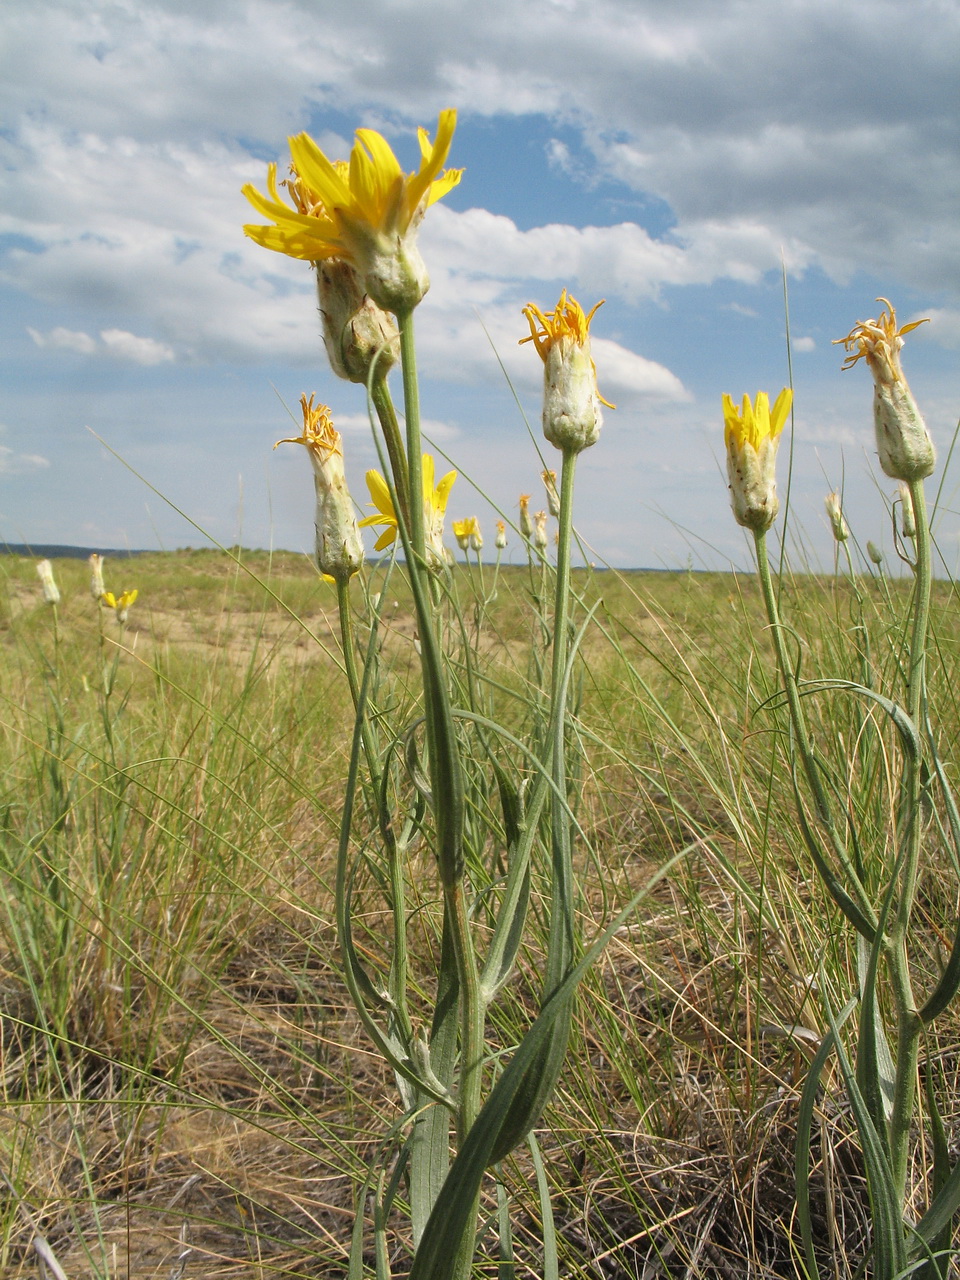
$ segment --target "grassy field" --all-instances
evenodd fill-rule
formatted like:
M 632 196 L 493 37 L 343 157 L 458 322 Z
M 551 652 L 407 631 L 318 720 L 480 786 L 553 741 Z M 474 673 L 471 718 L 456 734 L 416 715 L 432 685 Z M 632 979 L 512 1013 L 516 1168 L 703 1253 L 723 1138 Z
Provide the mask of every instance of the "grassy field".
M 403 1118 L 391 1076 L 360 1028 L 338 972 L 331 879 L 354 716 L 339 657 L 336 592 L 301 557 L 184 550 L 107 565 L 108 586 L 140 589 L 126 628 L 92 600 L 84 561 L 55 562 L 63 604 L 44 606 L 32 560 L 0 558 L 0 1210 L 0 1275 L 33 1276 L 46 1248 L 69 1276 L 336 1276 L 345 1274 L 357 1191 L 387 1132 Z M 580 991 L 572 1050 L 533 1153 L 523 1148 L 502 1170 L 515 1201 L 517 1275 L 540 1275 L 540 1176 L 551 1189 L 563 1276 L 802 1276 L 795 1217 L 794 1150 L 800 1090 L 824 1029 L 824 1002 L 840 1009 L 858 985 L 852 943 L 813 869 L 797 822 L 776 673 L 760 593 L 752 577 L 698 573 L 588 573 L 574 575 L 580 621 L 593 609 L 575 675 L 579 905 L 587 940 L 675 854 L 682 856 L 613 939 Z M 781 600 L 807 678 L 824 675 L 895 687 L 905 651 L 902 618 L 912 585 L 863 572 L 863 576 L 782 578 Z M 549 585 L 540 567 L 457 568 L 463 646 L 504 723 L 533 714 L 550 636 L 543 620 Z M 816 1112 L 811 1189 L 822 1267 L 836 1277 L 853 1274 L 864 1250 L 868 1213 L 857 1132 L 829 1068 Z M 879 713 L 828 691 L 808 702 L 817 749 L 842 761 L 865 842 L 865 879 L 882 885 L 894 735 Z M 915 978 L 922 989 L 939 974 L 958 912 L 957 879 L 942 835 L 932 823 L 924 841 Z M 947 757 L 960 729 L 957 603 L 951 584 L 935 583 L 929 692 Z M 396 707 L 415 707 L 415 641 L 410 602 L 397 572 L 380 603 L 382 660 Z M 535 925 L 490 1034 L 507 1049 L 532 1017 L 544 938 Z M 924 1047 L 926 1077 L 955 1121 L 958 1025 L 946 1017 Z M 413 956 L 436 949 L 436 882 L 428 858 L 415 852 Z M 383 915 L 365 881 L 356 886 L 361 948 L 373 967 L 383 966 Z M 918 1146 L 910 1178 L 925 1196 L 931 1153 Z M 397 1214 L 393 1274 L 404 1275 L 405 1227 Z M 361 644 L 367 606 L 354 581 Z

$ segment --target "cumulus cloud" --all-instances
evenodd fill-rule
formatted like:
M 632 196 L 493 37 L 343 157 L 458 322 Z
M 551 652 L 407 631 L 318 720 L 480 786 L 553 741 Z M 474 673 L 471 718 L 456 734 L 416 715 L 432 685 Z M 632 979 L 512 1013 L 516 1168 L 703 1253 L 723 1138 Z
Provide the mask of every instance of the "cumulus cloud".
M 108 355 L 127 362 L 147 366 L 173 361 L 176 355 L 171 347 L 152 338 L 138 336 L 128 331 L 117 329 L 100 330 L 100 341 L 84 331 L 74 331 L 58 326 L 45 333 L 28 326 L 27 331 L 35 345 L 42 349 L 67 351 L 86 356 Z
M 40 455 L 34 454 L 19 453 L 7 446 L 0 445 L 0 474 L 7 475 L 23 474 L 50 467 L 50 463 L 48 459 Z

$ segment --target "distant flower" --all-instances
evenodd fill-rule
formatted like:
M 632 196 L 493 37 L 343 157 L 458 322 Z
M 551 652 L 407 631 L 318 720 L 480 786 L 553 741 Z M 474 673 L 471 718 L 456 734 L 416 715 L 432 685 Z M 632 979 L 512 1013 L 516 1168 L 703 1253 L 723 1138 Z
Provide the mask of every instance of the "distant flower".
M 544 509 L 535 514 L 534 544 L 538 551 L 545 552 L 548 546 L 547 525 L 548 514 Z
M 556 518 L 560 516 L 560 500 L 557 488 L 557 478 L 556 471 L 546 468 L 541 474 L 546 493 L 549 513 Z
M 543 431 L 546 438 L 563 452 L 579 452 L 597 441 L 602 423 L 601 404 L 614 408 L 598 391 L 596 369 L 590 353 L 589 324 L 601 303 L 597 303 L 588 314 L 584 313 L 579 303 L 564 290 L 554 311 L 545 313 L 532 303 L 522 310 L 529 323 L 531 332 L 521 343 L 532 341 L 544 363 Z
M 448 155 L 456 124 L 456 111 L 448 109 L 440 112 L 436 140 L 431 144 L 425 129 L 418 130 L 422 159 L 417 173 L 404 174 L 394 153 L 381 134 L 371 129 L 358 129 L 349 162 L 331 162 L 306 132 L 289 139 L 293 175 L 285 182 L 295 208 L 280 199 L 274 164 L 268 168 L 268 197 L 246 183 L 242 192 L 257 210 L 275 225 L 245 225 L 246 234 L 265 247 L 294 257 L 315 262 L 337 257 L 353 264 L 372 299 L 387 311 L 408 310 L 417 304 L 430 285 L 416 242 L 416 231 L 427 208 L 448 193 L 460 180 L 462 170 L 441 171 Z
M 505 521 L 499 520 L 496 523 L 496 530 L 495 545 L 498 550 L 502 550 L 506 548 L 507 542 Z
M 522 536 L 527 539 L 530 539 L 533 533 L 533 526 L 529 510 L 530 494 L 521 494 L 519 498 L 519 528 Z
M 868 557 L 878 567 L 882 565 L 883 561 L 883 553 L 873 541 L 868 540 L 866 546 Z
M 88 559 L 91 570 L 91 595 L 95 601 L 99 601 L 103 595 L 105 590 L 103 572 L 104 556 L 92 552 Z
M 840 494 L 834 491 L 828 494 L 825 499 L 825 505 L 831 525 L 834 538 L 839 543 L 846 541 L 849 537 L 850 531 L 842 512 Z
M 874 421 L 879 461 L 884 472 L 893 478 L 910 482 L 922 479 L 933 472 L 936 459 L 933 443 L 903 373 L 899 353 L 903 345 L 903 336 L 927 321 L 923 319 L 898 327 L 894 308 L 886 298 L 878 298 L 889 310 L 883 310 L 878 318 L 857 323 L 846 337 L 834 341 L 844 346 L 847 354 L 842 367 L 847 370 L 864 357 L 874 378 Z
M 362 542 L 345 476 L 341 434 L 334 427 L 329 408 L 324 405 L 314 405 L 314 396 L 301 395 L 300 401 L 304 428 L 299 436 L 278 441 L 303 444 L 307 449 L 314 472 L 316 501 L 315 520 L 317 565 L 321 572 L 337 581 L 346 581 L 361 568 L 364 559 Z
M 784 387 L 771 409 L 767 392 L 757 392 L 754 403 L 744 394 L 741 409 L 737 408 L 728 394 L 722 396 L 727 454 L 727 466 L 733 512 L 738 523 L 759 532 L 770 528 L 780 508 L 776 493 L 775 469 L 777 446 L 792 404 L 792 390 Z
M 37 563 L 36 570 L 41 582 L 44 601 L 49 604 L 54 605 L 58 604 L 62 597 L 54 579 L 52 564 L 47 558 Z
M 135 603 L 139 593 L 137 589 L 123 591 L 119 597 L 115 597 L 113 593 L 108 591 L 103 592 L 101 599 L 107 607 L 114 609 L 118 620 L 122 624 L 126 624 L 130 607 Z
M 423 454 L 422 459 L 422 473 L 425 539 L 426 548 L 435 564 L 444 564 L 446 559 L 443 544 L 444 517 L 449 494 L 457 475 L 457 471 L 449 471 L 436 485 L 433 455 Z M 383 550 L 395 541 L 398 529 L 397 517 L 386 481 L 375 469 L 366 472 L 366 481 L 376 513 L 360 521 L 360 527 L 383 525 L 383 530 L 375 544 L 375 551 Z

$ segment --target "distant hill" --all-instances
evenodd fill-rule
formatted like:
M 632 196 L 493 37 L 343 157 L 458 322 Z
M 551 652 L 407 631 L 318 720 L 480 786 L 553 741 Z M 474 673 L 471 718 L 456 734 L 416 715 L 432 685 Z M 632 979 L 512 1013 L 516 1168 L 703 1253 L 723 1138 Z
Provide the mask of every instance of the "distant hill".
M 12 544 L 0 541 L 0 554 L 14 555 L 30 558 L 41 558 L 53 559 L 64 558 L 87 559 L 93 553 L 101 554 L 111 559 L 128 558 L 149 553 L 143 550 L 113 549 L 98 547 L 84 547 L 54 544 Z

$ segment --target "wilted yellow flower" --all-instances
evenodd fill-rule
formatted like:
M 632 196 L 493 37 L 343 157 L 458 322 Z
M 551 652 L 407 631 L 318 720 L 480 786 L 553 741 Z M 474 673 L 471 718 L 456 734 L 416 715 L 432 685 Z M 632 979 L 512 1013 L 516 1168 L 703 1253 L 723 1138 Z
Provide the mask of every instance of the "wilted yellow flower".
M 103 595 L 105 590 L 103 572 L 104 556 L 92 552 L 88 559 L 91 569 L 91 595 L 95 601 L 99 601 Z
M 601 302 L 585 315 L 579 303 L 564 290 L 554 311 L 545 313 L 532 303 L 523 309 L 532 331 L 521 343 L 532 341 L 544 362 L 544 395 L 542 421 L 545 437 L 562 451 L 579 452 L 597 441 L 602 423 L 601 404 L 614 408 L 598 391 L 596 369 L 590 353 L 589 325 Z
M 288 442 L 302 444 L 307 448 L 314 474 L 316 501 L 315 520 L 317 564 L 322 573 L 338 581 L 346 581 L 361 568 L 364 559 L 362 543 L 345 475 L 341 435 L 334 427 L 329 408 L 324 405 L 315 405 L 312 393 L 309 399 L 303 394 L 300 399 L 303 421 L 303 432 L 297 437 L 283 439 L 276 444 Z
M 62 597 L 54 579 L 52 564 L 47 558 L 37 563 L 36 570 L 41 582 L 44 601 L 49 604 L 54 605 L 58 604 Z
M 446 562 L 443 541 L 444 518 L 450 491 L 457 476 L 457 471 L 449 471 L 436 485 L 433 455 L 423 454 L 422 459 L 422 476 L 425 546 L 433 564 L 440 565 Z M 383 525 L 384 529 L 375 543 L 375 550 L 380 551 L 395 542 L 398 529 L 397 517 L 386 481 L 376 469 L 366 472 L 366 481 L 376 513 L 360 521 L 360 527 Z
M 780 507 L 776 493 L 775 465 L 778 442 L 792 404 L 792 389 L 784 388 L 778 396 L 771 411 L 767 393 L 758 391 L 754 403 L 744 394 L 741 410 L 737 408 L 728 394 L 722 396 L 728 473 L 733 511 L 737 523 L 757 531 L 767 530 L 772 524 Z
M 824 501 L 834 538 L 838 542 L 845 542 L 849 537 L 850 531 L 842 511 L 840 493 L 833 491 L 827 495 Z
M 123 591 L 118 598 L 111 591 L 104 591 L 101 597 L 102 601 L 110 608 L 114 609 L 118 620 L 121 624 L 125 624 L 128 618 L 129 608 L 135 603 L 139 593 L 137 589 Z
M 878 318 L 857 323 L 845 338 L 836 340 L 848 352 L 842 367 L 847 370 L 864 357 L 874 378 L 874 421 L 879 461 L 884 472 L 893 478 L 910 482 L 922 479 L 933 472 L 936 459 L 933 443 L 903 374 L 899 353 L 903 345 L 903 336 L 927 321 L 923 319 L 898 327 L 894 308 L 888 300 L 880 297 L 886 308 Z
M 419 302 L 430 283 L 416 243 L 416 231 L 427 208 L 459 183 L 462 170 L 441 171 L 448 155 L 456 124 L 456 111 L 449 109 L 440 112 L 436 138 L 432 145 L 425 130 L 418 131 L 422 160 L 417 173 L 404 174 L 392 149 L 379 132 L 358 128 L 349 163 L 330 161 L 306 132 L 289 139 L 293 176 L 285 182 L 295 207 L 280 200 L 274 164 L 268 168 L 268 197 L 247 183 L 242 190 L 251 204 L 275 225 L 245 225 L 244 232 L 262 246 L 293 257 L 316 262 L 331 258 L 344 259 L 355 266 L 366 290 L 378 305 L 390 311 L 407 311 Z
M 530 494 L 521 494 L 519 498 L 519 528 L 522 536 L 528 539 L 533 535 L 533 527 L 529 510 Z
M 560 511 L 560 500 L 557 488 L 557 478 L 556 471 L 546 468 L 541 474 L 546 493 L 549 513 L 555 517 L 559 517 Z

